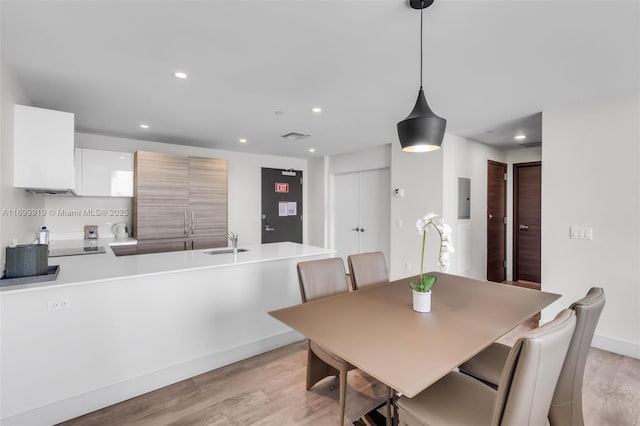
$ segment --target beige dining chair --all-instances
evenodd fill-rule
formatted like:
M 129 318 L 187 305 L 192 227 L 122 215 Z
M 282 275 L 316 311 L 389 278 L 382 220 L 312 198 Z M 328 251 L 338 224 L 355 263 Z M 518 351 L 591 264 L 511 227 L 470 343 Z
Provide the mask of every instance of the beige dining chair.
M 303 303 L 349 291 L 345 268 L 341 257 L 317 260 L 298 263 L 297 268 L 301 295 Z M 347 377 L 347 372 L 355 367 L 312 341 L 308 341 L 308 348 L 306 388 L 308 390 L 319 381 L 329 376 L 339 376 L 339 407 L 340 425 L 344 424 Z
M 380 252 L 370 252 L 358 254 L 348 256 L 348 265 L 352 282 L 353 288 L 355 290 L 371 285 L 389 281 L 387 268 L 384 253 Z
M 590 289 L 585 297 L 573 303 L 570 307 L 576 314 L 576 326 L 553 397 L 549 412 L 549 421 L 552 426 L 580 426 L 584 425 L 582 406 L 582 389 L 585 364 L 598 321 L 605 304 L 605 297 L 603 289 L 595 287 Z M 498 386 L 501 371 L 507 359 L 510 348 L 505 345 L 495 343 L 459 367 L 460 371 L 470 375 L 494 387 Z
M 400 426 L 445 425 L 449 426 L 468 425 L 514 426 L 518 425 L 543 426 L 548 424 L 547 417 L 554 389 L 558 379 L 576 323 L 575 312 L 566 308 L 558 314 L 554 320 L 537 329 L 532 330 L 518 340 L 509 353 L 503 369 L 497 390 L 490 387 L 468 375 L 455 371 L 450 373 L 413 398 L 402 397 L 397 401 Z M 427 355 L 424 362 L 428 362 Z

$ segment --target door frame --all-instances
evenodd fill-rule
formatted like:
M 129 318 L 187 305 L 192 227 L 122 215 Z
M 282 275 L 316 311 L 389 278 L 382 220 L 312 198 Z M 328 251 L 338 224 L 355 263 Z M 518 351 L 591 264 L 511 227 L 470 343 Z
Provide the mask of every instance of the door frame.
M 519 194 L 518 190 L 519 174 L 520 168 L 535 166 L 542 166 L 542 161 L 531 161 L 533 162 L 513 163 L 513 195 L 512 208 L 513 212 L 512 231 L 512 281 L 518 281 L 518 257 L 517 255 L 519 247 L 519 211 L 518 206 Z
M 261 196 L 260 205 L 260 240 L 261 244 L 265 244 L 265 229 L 267 225 L 267 219 L 265 213 L 265 189 L 264 185 L 265 175 L 265 171 L 280 172 L 281 176 L 287 176 L 287 179 L 282 179 L 292 187 L 298 185 L 297 181 L 289 182 L 290 178 L 299 179 L 300 191 L 299 203 L 297 200 L 296 212 L 295 216 L 300 218 L 299 224 L 300 230 L 300 244 L 304 244 L 305 228 L 303 211 L 304 205 L 304 171 L 297 169 L 285 169 L 274 167 L 268 167 L 262 166 L 260 169 L 260 192 Z M 279 240 L 282 241 L 292 241 L 290 240 Z M 270 190 L 268 194 L 272 194 Z M 277 238 L 275 242 L 279 242 Z M 290 174 L 285 174 L 287 172 Z
M 508 170 L 508 164 L 493 160 L 487 160 L 487 170 L 486 174 L 487 178 L 486 190 L 487 204 L 485 216 L 486 224 L 486 255 L 485 259 L 486 267 L 486 279 L 489 280 L 489 167 L 491 164 L 502 167 L 506 176 Z M 503 250 L 503 260 L 504 280 L 507 280 L 507 270 L 506 266 L 507 256 L 507 228 L 506 223 L 504 223 Z M 504 182 L 503 197 L 504 202 L 503 218 L 507 218 L 507 182 L 505 178 Z

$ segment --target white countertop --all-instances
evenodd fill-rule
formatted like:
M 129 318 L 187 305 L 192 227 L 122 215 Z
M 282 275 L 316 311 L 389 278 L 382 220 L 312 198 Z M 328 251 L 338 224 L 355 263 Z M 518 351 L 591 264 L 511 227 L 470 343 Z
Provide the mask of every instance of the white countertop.
M 191 270 L 226 267 L 237 265 L 327 254 L 333 254 L 335 250 L 288 242 L 248 246 L 241 246 L 249 251 L 239 253 L 235 256 L 231 254 L 220 254 L 214 255 L 206 254 L 207 251 L 223 250 L 227 248 L 135 255 L 116 257 L 109 248 L 109 242 L 105 243 L 106 253 L 73 256 L 55 257 L 49 258 L 49 266 L 60 265 L 60 269 L 57 279 L 53 281 L 42 282 L 0 287 L 0 293 L 29 291 L 47 288 L 54 286 L 76 285 L 111 280 L 124 279 L 136 276 L 146 276 Z

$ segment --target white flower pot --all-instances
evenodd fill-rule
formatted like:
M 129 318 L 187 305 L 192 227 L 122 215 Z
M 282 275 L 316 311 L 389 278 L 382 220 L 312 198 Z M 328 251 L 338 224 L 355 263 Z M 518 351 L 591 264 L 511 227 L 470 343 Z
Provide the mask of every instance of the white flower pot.
M 419 312 L 431 312 L 431 291 L 425 292 L 417 292 L 413 289 L 413 310 Z

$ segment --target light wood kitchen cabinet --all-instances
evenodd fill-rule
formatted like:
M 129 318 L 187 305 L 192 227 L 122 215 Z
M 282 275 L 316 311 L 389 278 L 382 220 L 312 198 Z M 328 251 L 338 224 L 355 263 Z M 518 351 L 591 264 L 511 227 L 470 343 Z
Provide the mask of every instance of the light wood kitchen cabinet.
M 135 156 L 133 215 L 133 226 L 134 236 L 139 242 L 138 253 L 145 253 L 191 249 L 195 246 L 200 247 L 204 244 L 206 248 L 227 246 L 227 161 L 213 158 L 186 157 L 168 154 L 138 151 Z
M 207 237 L 209 244 L 213 243 L 215 247 L 226 246 L 227 242 L 227 170 L 227 161 L 208 158 L 189 157 L 189 237 L 194 238 Z
M 188 158 L 167 154 L 137 151 L 135 155 L 134 176 L 134 196 L 133 209 L 134 235 L 137 240 L 187 237 L 187 221 L 189 197 L 188 182 Z

